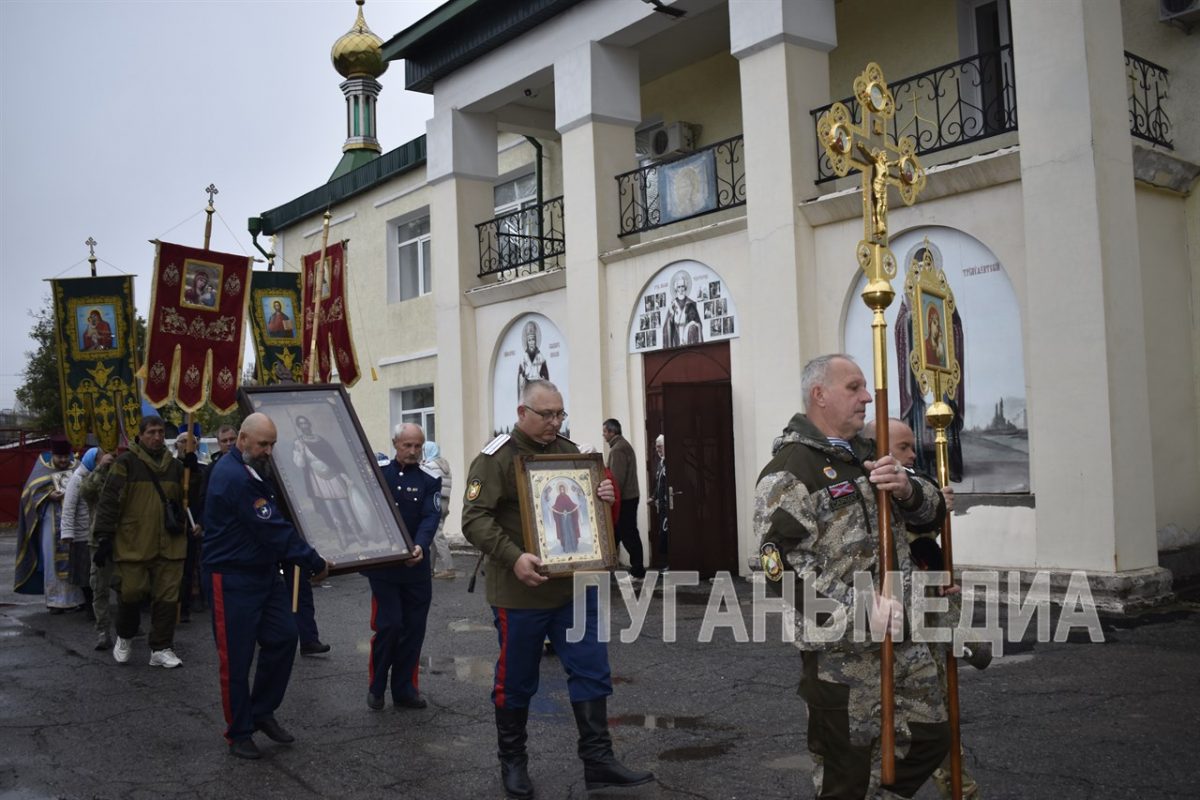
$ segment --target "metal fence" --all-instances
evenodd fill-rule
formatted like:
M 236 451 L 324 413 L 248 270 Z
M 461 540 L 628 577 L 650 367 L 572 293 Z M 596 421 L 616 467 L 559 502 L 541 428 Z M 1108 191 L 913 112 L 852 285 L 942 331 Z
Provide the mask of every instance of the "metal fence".
M 1168 95 L 1168 69 L 1126 51 L 1124 55 L 1127 76 L 1129 83 L 1129 112 L 1132 135 L 1172 150 L 1173 145 L 1170 135 L 1170 121 L 1162 102 Z
M 535 205 L 502 215 L 477 225 L 480 259 L 479 277 L 495 275 L 500 282 L 521 276 L 562 267 L 562 256 L 565 252 L 565 239 L 563 215 L 563 196 L 544 201 L 541 206 Z

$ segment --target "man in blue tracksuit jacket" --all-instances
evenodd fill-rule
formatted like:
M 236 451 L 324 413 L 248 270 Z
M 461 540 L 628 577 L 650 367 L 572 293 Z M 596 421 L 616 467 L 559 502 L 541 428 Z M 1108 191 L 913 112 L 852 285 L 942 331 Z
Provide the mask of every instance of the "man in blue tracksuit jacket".
M 431 562 L 423 556 L 430 548 L 441 518 L 441 479 L 426 472 L 420 465 L 425 438 L 422 428 L 414 424 L 401 424 L 394 431 L 393 441 L 397 456 L 382 469 L 388 487 L 415 545 L 414 558 L 399 565 L 364 571 L 372 590 L 372 636 L 367 706 L 375 711 L 383 708 L 385 689 L 390 685 L 393 702 L 397 708 L 424 708 L 427 704 L 418 689 L 418 663 L 432 597 Z
M 213 467 L 209 475 L 204 513 L 203 584 L 211 605 L 213 630 L 219 657 L 222 698 L 231 755 L 252 760 L 261 756 L 251 736 L 258 729 L 275 742 L 290 743 L 295 740 L 273 717 L 283 699 L 295 657 L 298 636 L 279 562 L 297 563 L 307 574 L 323 580 L 330 565 L 306 542 L 280 511 L 273 486 L 268 479 L 271 452 L 277 437 L 275 424 L 264 414 L 255 413 L 245 418 L 238 435 L 237 445 Z M 253 689 L 249 687 L 249 672 L 258 642 L 259 650 Z

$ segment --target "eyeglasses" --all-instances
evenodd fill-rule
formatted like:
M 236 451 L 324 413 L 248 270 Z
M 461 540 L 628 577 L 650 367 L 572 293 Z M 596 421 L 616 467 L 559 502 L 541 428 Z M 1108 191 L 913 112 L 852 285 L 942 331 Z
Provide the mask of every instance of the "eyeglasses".
M 569 414 L 563 410 L 554 411 L 546 410 L 539 410 L 528 406 L 524 406 L 525 409 L 536 414 L 546 421 L 551 422 L 557 420 L 565 421 Z

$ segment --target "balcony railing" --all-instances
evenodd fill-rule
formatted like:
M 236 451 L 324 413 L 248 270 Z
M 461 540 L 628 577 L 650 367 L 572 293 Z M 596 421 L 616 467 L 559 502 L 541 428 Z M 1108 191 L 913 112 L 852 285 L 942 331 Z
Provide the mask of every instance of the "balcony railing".
M 1124 55 L 1127 76 L 1129 83 L 1129 112 L 1132 135 L 1172 150 L 1173 145 L 1170 135 L 1170 121 L 1161 102 L 1168 96 L 1168 69 L 1134 55 L 1126 51 Z
M 913 138 L 917 154 L 927 154 L 1017 130 L 1017 109 L 1011 45 L 995 51 L 983 53 L 890 83 L 896 104 L 896 111 L 887 131 L 892 141 Z M 818 184 L 837 177 L 818 141 Z M 862 121 L 857 99 L 850 97 L 842 100 L 856 121 Z M 812 110 L 814 123 L 832 104 Z
M 480 259 L 479 277 L 497 274 L 499 282 L 560 267 L 565 248 L 565 239 L 563 219 L 563 196 L 545 201 L 541 206 L 533 206 L 505 214 L 477 225 Z M 539 214 L 541 218 L 541 236 L 539 236 Z
M 720 210 L 746 204 L 746 197 L 743 137 L 739 135 L 669 161 L 656 163 L 616 176 L 618 182 L 621 236 L 653 229 Z

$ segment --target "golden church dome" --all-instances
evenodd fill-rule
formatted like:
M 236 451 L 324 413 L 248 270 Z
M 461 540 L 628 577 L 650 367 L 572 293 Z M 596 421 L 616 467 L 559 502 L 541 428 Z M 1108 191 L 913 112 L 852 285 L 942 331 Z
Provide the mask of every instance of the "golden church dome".
M 359 7 L 356 22 L 350 30 L 336 41 L 331 50 L 331 58 L 336 70 L 345 78 L 364 75 L 377 78 L 386 71 L 388 64 L 382 57 L 382 39 L 372 32 L 366 24 L 362 8 L 365 0 L 356 0 Z

